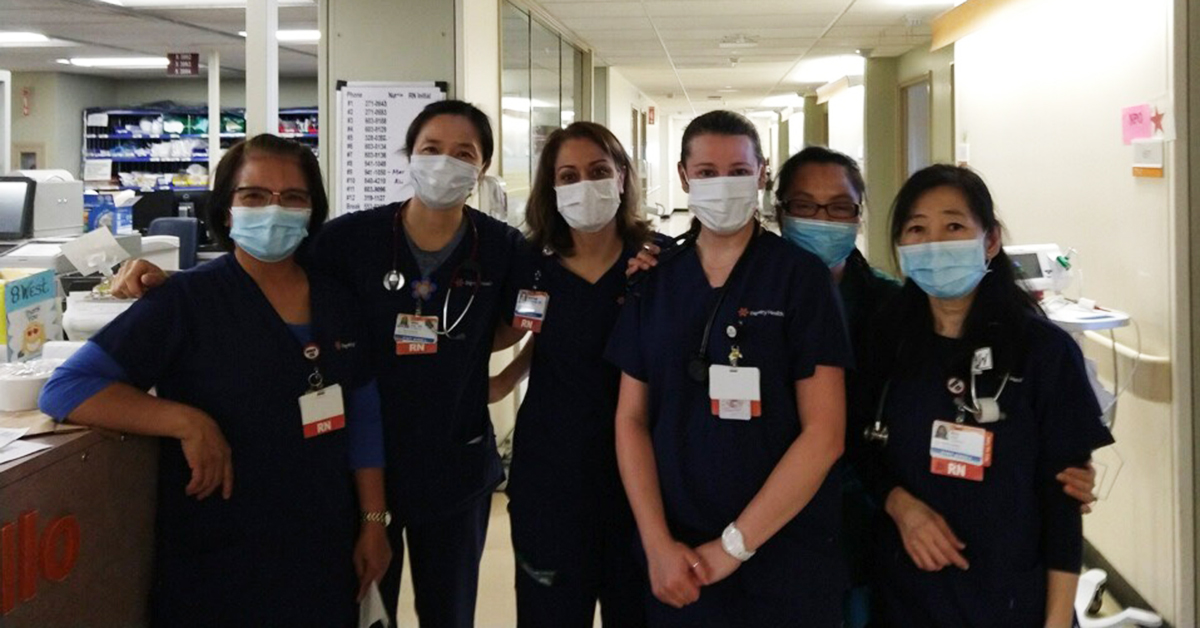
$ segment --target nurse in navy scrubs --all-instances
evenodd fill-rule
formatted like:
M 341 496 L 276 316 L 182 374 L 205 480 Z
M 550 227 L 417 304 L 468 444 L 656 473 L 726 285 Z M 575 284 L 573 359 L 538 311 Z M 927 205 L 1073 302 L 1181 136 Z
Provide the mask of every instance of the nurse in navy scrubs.
M 754 216 L 765 177 L 762 152 L 754 125 L 738 114 L 717 110 L 694 119 L 685 131 L 679 172 L 699 224 L 691 242 L 664 254 L 658 265 L 627 300 L 606 354 L 623 372 L 615 425 L 619 468 L 637 523 L 653 592 L 647 611 L 650 626 L 840 626 L 845 574 L 837 541 L 840 488 L 830 472 L 843 450 L 845 401 L 843 381 L 851 350 L 827 267 L 816 257 L 763 230 Z
M 41 408 L 58 420 L 165 438 L 160 450 L 155 563 L 151 617 L 156 626 L 347 626 L 356 620 L 356 594 L 381 577 L 389 562 L 379 425 L 379 397 L 374 381 L 365 375 L 363 339 L 349 293 L 307 265 L 301 255 L 329 212 L 317 162 L 308 147 L 262 134 L 229 150 L 218 166 L 208 219 L 213 238 L 233 253 L 172 278 L 106 327 L 55 373 L 41 395 Z
M 537 330 L 516 360 L 497 377 L 493 398 L 505 396 L 527 372 L 531 379 L 517 418 L 508 492 L 516 564 L 518 627 L 591 628 L 598 600 L 604 627 L 644 627 L 645 572 L 634 557 L 635 526 L 617 471 L 613 427 L 621 371 L 603 361 L 603 352 L 624 300 L 626 263 L 652 236 L 647 224 L 640 216 L 635 171 L 623 147 L 608 129 L 592 122 L 577 122 L 550 135 L 541 155 L 527 208 L 530 242 L 542 253 L 517 284 L 521 291 L 513 308 L 515 328 Z
M 1001 230 L 988 189 L 978 175 L 964 168 L 940 165 L 917 172 L 901 189 L 893 206 L 891 233 L 907 283 L 864 357 L 880 395 L 879 419 L 869 433 L 884 450 L 872 459 L 882 463 L 881 487 L 889 520 L 883 522 L 876 547 L 877 576 L 873 584 L 883 625 L 945 627 L 1071 627 L 1074 594 L 1081 562 L 1082 536 L 1080 504 L 1061 490 L 1055 476 L 1069 466 L 1085 465 L 1093 450 L 1112 442 L 1087 379 L 1081 351 L 1071 337 L 1044 317 L 1034 300 L 1015 283 L 1012 265 L 1002 249 Z
M 488 363 L 494 347 L 510 346 L 525 334 L 508 326 L 513 304 L 501 295 L 516 293 L 509 286 L 518 257 L 527 255 L 528 245 L 518 231 L 466 205 L 466 200 L 492 161 L 494 141 L 488 116 L 466 102 L 450 100 L 429 104 L 408 128 L 406 142 L 415 196 L 407 201 L 344 216 L 332 222 L 315 245 L 317 263 L 350 286 L 364 308 L 368 327 L 366 346 L 380 382 L 389 504 L 398 519 L 388 530 L 398 557 L 407 546 L 419 619 L 427 627 L 473 626 L 479 570 L 490 512 L 491 495 L 503 476 L 488 408 Z M 395 560 L 380 585 L 385 603 L 394 614 L 400 585 L 402 560 Z
M 490 164 L 495 146 L 488 116 L 467 102 L 451 100 L 431 103 L 415 119 L 405 135 L 414 198 L 332 220 L 314 244 L 312 264 L 344 284 L 358 300 L 366 325 L 364 345 L 380 384 L 389 505 L 397 521 L 387 529 L 391 543 L 401 557 L 406 545 L 411 563 L 417 614 L 424 626 L 473 626 L 480 563 L 488 523 L 491 495 L 503 476 L 488 410 L 488 367 L 490 352 L 514 345 L 526 333 L 510 327 L 512 276 L 518 261 L 529 257 L 529 247 L 518 231 L 466 205 L 466 200 Z M 164 280 L 162 271 L 141 260 L 123 266 L 113 292 L 137 297 Z M 394 617 L 403 562 L 398 556 L 380 584 L 384 603 Z

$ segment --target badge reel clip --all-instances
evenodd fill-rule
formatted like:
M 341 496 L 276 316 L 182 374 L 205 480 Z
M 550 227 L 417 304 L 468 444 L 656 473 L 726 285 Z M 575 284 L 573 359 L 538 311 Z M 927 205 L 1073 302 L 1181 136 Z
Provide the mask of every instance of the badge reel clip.
M 958 413 L 957 423 L 962 423 L 967 413 L 974 416 L 977 423 L 988 424 L 997 422 L 1005 418 L 998 401 L 1011 377 L 1006 373 L 1002 379 L 1000 386 L 993 397 L 977 398 L 977 376 L 993 368 L 993 357 L 990 347 L 985 347 L 976 351 L 971 367 L 971 378 L 970 387 L 971 403 L 967 404 L 960 396 L 956 398 L 955 402 Z M 874 423 L 863 430 L 863 438 L 867 443 L 885 447 L 889 438 L 888 427 L 882 417 L 892 379 L 888 379 L 885 383 L 878 402 Z M 953 378 L 947 383 L 951 394 L 962 395 L 966 387 L 960 379 Z
M 977 394 L 977 377 L 983 373 L 993 368 L 993 355 L 990 347 L 983 347 L 976 351 L 972 360 L 970 389 L 971 399 L 970 406 L 960 399 L 956 401 L 959 413 L 958 422 L 961 423 L 966 413 L 972 414 L 978 424 L 988 424 L 995 423 L 1005 418 L 1004 414 L 1001 410 L 998 402 L 1010 379 L 1010 374 L 1006 373 L 1003 377 L 1000 385 L 994 396 L 990 397 L 979 398 Z

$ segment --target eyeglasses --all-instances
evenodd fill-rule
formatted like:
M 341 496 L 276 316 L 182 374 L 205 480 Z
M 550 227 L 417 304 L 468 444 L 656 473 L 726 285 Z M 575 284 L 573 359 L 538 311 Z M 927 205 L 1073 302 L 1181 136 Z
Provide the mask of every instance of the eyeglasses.
M 837 201 L 827 204 L 823 204 L 801 199 L 792 199 L 784 202 L 783 207 L 788 215 L 801 218 L 812 218 L 823 208 L 829 217 L 837 219 L 848 219 L 858 217 L 861 210 L 860 204 L 846 201 Z
M 307 191 L 298 189 L 290 189 L 277 192 L 262 187 L 239 187 L 234 190 L 233 196 L 236 205 L 254 208 L 268 207 L 273 199 L 278 198 L 279 203 L 282 207 L 290 209 L 306 209 L 311 207 L 311 196 Z

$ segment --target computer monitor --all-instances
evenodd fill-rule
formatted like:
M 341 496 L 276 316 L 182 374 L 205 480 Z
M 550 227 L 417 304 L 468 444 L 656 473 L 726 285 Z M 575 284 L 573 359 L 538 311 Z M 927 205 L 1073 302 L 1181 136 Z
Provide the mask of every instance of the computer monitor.
M 36 182 L 30 178 L 15 176 L 0 177 L 0 240 L 17 240 L 32 237 L 33 216 L 36 190 Z
M 155 219 L 165 217 L 177 217 L 177 210 L 175 193 L 171 191 L 153 191 L 145 194 L 134 203 L 132 211 L 132 225 L 134 230 L 144 235 L 146 234 L 150 224 Z
M 199 243 L 204 244 L 209 241 L 205 220 L 207 206 L 210 194 L 209 190 L 175 190 L 177 214 L 180 217 L 190 217 L 198 219 L 200 228 Z

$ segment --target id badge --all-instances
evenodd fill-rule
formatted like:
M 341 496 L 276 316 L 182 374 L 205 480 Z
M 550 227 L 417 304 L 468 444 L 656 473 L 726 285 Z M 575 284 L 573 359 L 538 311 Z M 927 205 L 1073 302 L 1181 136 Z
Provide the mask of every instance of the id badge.
M 319 390 L 307 393 L 299 398 L 304 436 L 307 439 L 343 429 L 345 425 L 344 405 L 341 386 L 335 384 Z
M 932 428 L 930 451 L 931 459 L 931 472 L 938 475 L 978 481 L 983 481 L 984 469 L 990 465 L 992 460 L 993 434 L 986 429 L 945 421 L 934 421 Z
M 519 293 L 517 298 L 513 323 L 515 329 L 540 333 L 543 321 L 546 315 L 549 298 L 549 293 L 522 289 Z
M 710 365 L 709 370 L 709 390 L 712 414 L 726 420 L 749 420 L 762 415 L 760 380 L 760 370 L 754 367 L 736 367 L 724 365 Z
M 419 316 L 411 314 L 398 314 L 394 335 L 397 355 L 412 355 L 433 354 L 437 352 L 437 340 L 438 316 Z

